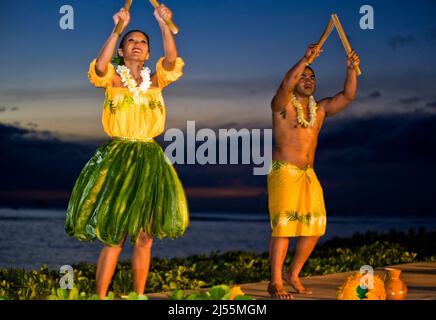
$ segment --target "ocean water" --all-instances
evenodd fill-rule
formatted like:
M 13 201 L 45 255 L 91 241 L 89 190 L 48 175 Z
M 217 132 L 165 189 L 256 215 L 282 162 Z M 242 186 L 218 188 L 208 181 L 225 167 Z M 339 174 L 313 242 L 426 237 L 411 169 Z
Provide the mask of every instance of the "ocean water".
M 96 263 L 100 251 L 103 246 L 99 241 L 89 242 L 81 242 L 67 235 L 64 230 L 65 210 L 0 209 L 0 268 L 10 268 L 39 269 L 44 263 L 52 269 L 58 269 L 63 265 L 70 265 L 80 262 Z M 224 252 L 241 250 L 262 253 L 267 251 L 271 232 L 268 215 L 232 213 L 203 213 L 191 213 L 191 220 L 189 228 L 182 238 L 175 240 L 166 239 L 160 240 L 155 238 L 151 254 L 155 257 L 184 257 L 196 254 L 206 254 L 216 251 Z M 391 229 L 406 231 L 411 228 L 425 227 L 427 231 L 436 230 L 436 219 L 428 218 L 358 217 L 354 218 L 344 217 L 328 217 L 326 236 L 320 239 L 320 243 L 335 236 L 348 237 L 355 233 L 368 231 L 387 232 Z M 132 252 L 132 246 L 127 240 L 119 260 L 124 261 L 129 260 Z

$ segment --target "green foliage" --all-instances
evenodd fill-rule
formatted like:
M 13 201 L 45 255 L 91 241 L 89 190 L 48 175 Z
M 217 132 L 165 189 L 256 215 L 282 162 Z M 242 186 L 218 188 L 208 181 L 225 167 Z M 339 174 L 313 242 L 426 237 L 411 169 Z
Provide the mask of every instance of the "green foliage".
M 309 225 L 310 225 L 310 221 L 312 217 L 312 214 L 309 212 L 306 214 L 301 213 L 301 214 L 296 211 L 290 211 L 290 210 L 285 212 L 286 217 L 289 221 L 293 222 L 294 221 L 298 221 L 304 224 Z
M 157 258 L 152 259 L 146 290 L 147 293 L 158 292 L 173 292 L 172 297 L 177 300 L 184 299 L 197 299 L 204 300 L 212 297 L 221 297 L 226 290 L 220 285 L 224 283 L 230 286 L 237 284 L 251 283 L 270 279 L 268 253 L 258 254 L 246 252 L 227 252 L 222 254 L 215 252 L 208 255 L 197 255 L 184 258 L 165 259 Z M 363 265 L 370 265 L 375 268 L 391 265 L 421 261 L 436 261 L 436 232 L 425 233 L 422 229 L 417 232 L 412 230 L 407 233 L 392 231 L 388 234 L 380 235 L 375 233 L 357 234 L 348 239 L 332 239 L 317 247 L 304 267 L 301 276 L 319 275 L 358 270 Z M 73 265 L 74 275 L 74 290 L 59 290 L 59 282 L 62 275 L 56 270 L 50 270 L 44 265 L 38 270 L 27 271 L 20 269 L 0 269 L 0 300 L 10 299 L 14 300 L 43 299 L 98 300 L 95 290 L 95 265 L 83 263 Z M 129 262 L 123 262 L 118 265 L 109 290 L 113 293 L 106 299 L 120 299 L 132 291 L 132 270 Z M 141 300 L 147 297 L 130 294 L 126 299 Z M 212 291 L 202 292 L 198 290 L 204 287 L 213 287 Z M 185 297 L 183 290 L 197 290 Z M 292 253 L 287 256 L 285 263 L 290 265 Z
M 51 293 L 51 289 L 55 287 L 59 282 L 61 275 L 55 271 L 49 271 L 47 266 L 43 265 L 39 271 L 34 270 L 30 271 L 26 271 L 22 269 L 0 269 L 0 295 L 6 299 L 22 300 L 37 299 L 43 299 Z
M 124 63 L 124 62 L 123 58 L 118 55 L 114 56 L 111 62 L 118 66 L 119 65 L 123 65 Z
M 51 294 L 45 298 L 48 300 L 100 300 L 97 294 L 90 295 L 86 294 L 88 293 L 82 292 L 79 293 L 79 290 L 75 287 L 71 289 L 53 288 L 51 290 Z M 113 299 L 113 294 L 109 293 L 108 298 L 108 300 Z
M 127 300 L 149 300 L 147 296 L 145 295 L 138 295 L 138 294 L 134 292 L 130 292 L 127 298 Z
M 168 297 L 172 300 L 230 300 L 231 294 L 231 290 L 229 286 L 225 285 L 218 285 L 214 286 L 207 291 L 201 291 L 192 292 L 188 294 L 184 294 L 183 290 L 176 290 Z M 236 300 L 253 300 L 253 298 L 249 296 L 245 295 L 241 295 L 234 298 Z
M 418 254 L 407 251 L 399 245 L 390 243 L 386 241 L 383 242 L 377 241 L 371 244 L 353 248 L 339 248 L 327 247 L 322 250 L 315 252 L 305 265 L 301 274 L 303 276 L 319 275 L 343 272 L 355 270 L 359 270 L 362 265 L 370 265 L 374 268 L 397 264 L 415 262 Z M 285 260 L 290 264 L 290 256 Z

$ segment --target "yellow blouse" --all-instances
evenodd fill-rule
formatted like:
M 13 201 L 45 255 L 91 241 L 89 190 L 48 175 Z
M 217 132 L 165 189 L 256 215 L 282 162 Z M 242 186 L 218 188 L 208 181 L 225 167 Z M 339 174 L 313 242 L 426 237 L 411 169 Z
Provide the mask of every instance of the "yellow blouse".
M 140 93 L 144 99 L 141 99 L 141 104 L 136 104 L 133 98 L 133 95 L 128 88 L 120 87 L 112 87 L 112 81 L 116 71 L 113 65 L 109 63 L 109 68 L 107 74 L 101 77 L 96 74 L 95 68 L 96 60 L 93 60 L 89 69 L 88 76 L 92 84 L 96 86 L 105 88 L 105 100 L 102 117 L 102 122 L 105 133 L 110 137 L 117 137 L 141 140 L 148 140 L 157 136 L 162 133 L 165 127 L 165 118 L 166 114 L 164 100 L 162 94 L 162 89 L 182 76 L 182 70 L 184 66 L 184 60 L 178 56 L 174 69 L 170 71 L 165 70 L 162 64 L 163 58 L 161 56 L 156 65 L 156 72 L 158 83 L 158 87 L 149 89 L 144 93 Z

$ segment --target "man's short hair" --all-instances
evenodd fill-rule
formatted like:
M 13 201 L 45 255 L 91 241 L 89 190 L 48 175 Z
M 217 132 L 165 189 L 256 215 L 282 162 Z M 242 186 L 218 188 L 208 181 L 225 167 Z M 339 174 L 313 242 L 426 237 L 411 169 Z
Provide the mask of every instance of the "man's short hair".
M 312 67 L 310 66 L 308 66 L 304 67 L 312 71 L 315 76 L 315 73 Z

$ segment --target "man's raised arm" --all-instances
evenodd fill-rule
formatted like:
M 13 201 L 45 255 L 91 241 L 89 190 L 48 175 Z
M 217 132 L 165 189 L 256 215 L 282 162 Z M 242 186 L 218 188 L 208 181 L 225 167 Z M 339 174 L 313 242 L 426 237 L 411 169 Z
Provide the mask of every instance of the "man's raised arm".
M 290 96 L 298 82 L 306 67 L 308 59 L 313 55 L 317 58 L 322 51 L 317 45 L 310 45 L 307 50 L 303 58 L 287 72 L 273 99 L 271 103 L 271 107 L 273 112 L 279 112 L 283 110 L 290 100 Z
M 347 56 L 347 73 L 345 82 L 344 86 L 344 90 L 335 95 L 333 98 L 328 98 L 321 100 L 319 104 L 322 105 L 324 104 L 324 109 L 327 115 L 331 116 L 343 110 L 355 99 L 357 90 L 357 74 L 353 65 L 355 62 L 358 66 L 361 60 L 354 50 Z

